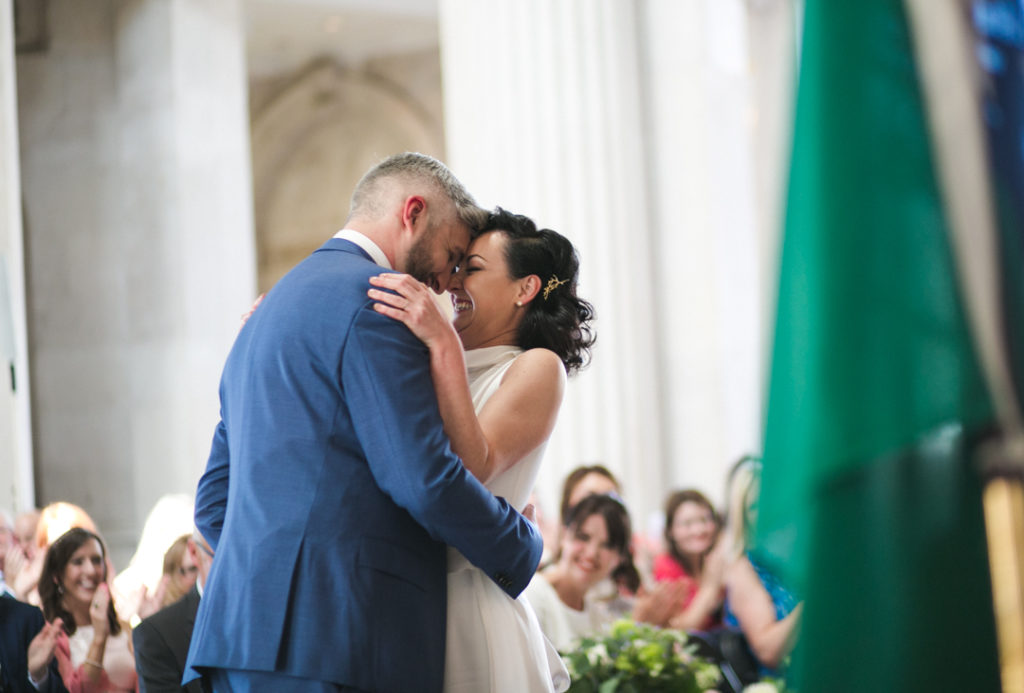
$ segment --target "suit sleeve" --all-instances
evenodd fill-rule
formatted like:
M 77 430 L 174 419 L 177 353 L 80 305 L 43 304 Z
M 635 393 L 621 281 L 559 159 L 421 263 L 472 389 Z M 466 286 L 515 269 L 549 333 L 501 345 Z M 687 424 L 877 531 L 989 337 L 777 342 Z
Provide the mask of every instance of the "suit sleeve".
M 196 527 L 215 552 L 223 528 L 227 503 L 229 475 L 229 452 L 225 425 L 222 419 L 216 426 L 206 470 L 200 479 L 197 489 L 194 514 Z
M 543 545 L 538 530 L 503 499 L 496 498 L 468 472 L 452 451 L 444 432 L 429 368 L 429 357 L 425 347 L 404 325 L 379 314 L 367 305 L 357 316 L 350 331 L 342 361 L 341 381 L 355 428 L 378 486 L 418 521 L 436 539 L 453 546 L 511 596 L 518 596 L 536 571 Z
M 132 632 L 136 669 L 138 676 L 138 693 L 180 693 L 182 689 L 182 672 L 176 665 L 170 648 L 158 630 L 144 620 Z

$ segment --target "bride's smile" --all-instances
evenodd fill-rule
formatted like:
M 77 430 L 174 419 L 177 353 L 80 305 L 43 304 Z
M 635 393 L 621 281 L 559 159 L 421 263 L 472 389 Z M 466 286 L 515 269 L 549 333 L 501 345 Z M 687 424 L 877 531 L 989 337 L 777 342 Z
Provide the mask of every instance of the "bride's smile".
M 454 314 L 453 324 L 465 348 L 469 349 L 515 343 L 515 331 L 522 316 L 522 303 L 518 298 L 523 280 L 510 277 L 505 255 L 506 235 L 500 231 L 491 231 L 483 234 L 471 243 L 465 260 L 455 273 L 449 286 Z

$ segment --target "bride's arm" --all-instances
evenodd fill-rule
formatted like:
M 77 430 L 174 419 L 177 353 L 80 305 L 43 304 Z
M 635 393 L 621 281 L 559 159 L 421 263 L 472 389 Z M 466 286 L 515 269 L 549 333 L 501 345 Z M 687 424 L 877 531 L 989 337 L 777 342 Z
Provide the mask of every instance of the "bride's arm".
M 430 352 L 432 375 L 445 430 L 456 453 L 475 477 L 485 482 L 508 468 L 547 439 L 553 428 L 564 389 L 565 371 L 556 354 L 544 349 L 532 349 L 520 356 L 505 374 L 498 390 L 487 402 L 479 414 L 475 412 L 470 394 L 462 345 L 448 318 L 441 312 L 427 288 L 408 275 L 386 274 L 371 278 L 373 285 L 393 289 L 397 294 L 370 288 L 368 295 L 376 301 L 376 310 L 405 324 L 426 344 Z

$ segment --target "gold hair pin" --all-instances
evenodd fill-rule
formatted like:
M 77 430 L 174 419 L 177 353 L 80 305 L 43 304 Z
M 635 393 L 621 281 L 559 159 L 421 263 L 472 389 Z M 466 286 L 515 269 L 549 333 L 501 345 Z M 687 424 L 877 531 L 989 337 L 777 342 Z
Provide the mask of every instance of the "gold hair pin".
M 559 287 L 559 286 L 568 282 L 568 280 L 559 280 L 556 276 L 552 276 L 545 287 L 543 293 L 543 299 L 547 300 L 550 293 Z

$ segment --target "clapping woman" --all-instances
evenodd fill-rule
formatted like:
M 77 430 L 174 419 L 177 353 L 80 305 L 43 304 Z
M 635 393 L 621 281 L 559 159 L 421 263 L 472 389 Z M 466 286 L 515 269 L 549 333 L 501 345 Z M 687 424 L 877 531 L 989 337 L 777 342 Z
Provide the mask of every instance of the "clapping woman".
M 118 621 L 109 590 L 105 546 L 98 535 L 86 529 L 74 528 L 59 537 L 47 550 L 38 587 L 44 614 L 48 622 L 60 618 L 66 634 L 59 639 L 56 652 L 60 674 L 70 693 L 121 693 L 137 690 L 137 678 L 127 630 Z
M 668 550 L 655 559 L 653 571 L 655 580 L 659 582 L 678 582 L 685 585 L 686 590 L 680 611 L 670 618 L 669 625 L 682 630 L 708 629 L 720 620 L 720 611 L 724 596 L 724 574 L 726 562 L 724 542 L 718 542 L 720 526 L 718 517 L 709 499 L 694 488 L 673 492 L 666 501 L 664 537 Z

